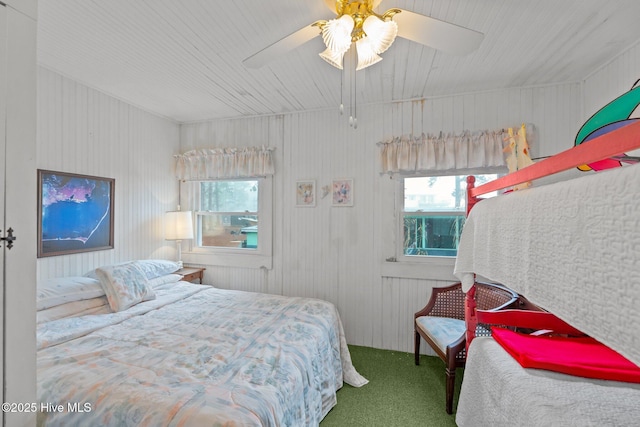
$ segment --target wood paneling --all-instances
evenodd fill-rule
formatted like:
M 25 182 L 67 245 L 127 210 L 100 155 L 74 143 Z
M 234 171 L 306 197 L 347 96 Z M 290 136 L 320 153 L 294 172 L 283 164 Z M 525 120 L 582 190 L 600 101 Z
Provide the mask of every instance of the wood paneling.
M 450 283 L 440 275 L 441 269 L 425 267 L 423 278 L 389 277 L 385 259 L 396 255 L 396 180 L 378 173 L 377 142 L 399 135 L 502 128 L 527 123 L 531 125 L 531 148 L 534 157 L 551 155 L 571 147 L 578 128 L 593 111 L 630 87 L 637 73 L 640 52 L 636 46 L 583 82 L 470 93 L 405 102 L 360 105 L 358 130 L 351 129 L 336 109 L 181 124 L 171 123 L 42 68 L 39 74 L 37 167 L 116 177 L 116 250 L 38 260 L 39 277 L 81 274 L 100 264 L 154 256 L 172 258 L 175 249 L 162 239 L 162 214 L 176 203 L 177 186 L 172 176 L 172 154 L 195 148 L 266 145 L 275 147 L 276 174 L 273 180 L 273 269 L 237 268 L 206 263 L 205 281 L 219 287 L 326 299 L 338 305 L 349 343 L 412 352 L 412 314 L 424 305 L 433 287 Z M 335 178 L 354 178 L 354 207 L 331 207 L 330 196 L 321 199 L 321 188 Z M 316 208 L 296 208 L 294 201 L 295 180 L 315 179 L 319 190 Z
M 592 74 L 584 83 L 584 119 L 585 121 L 607 103 L 631 89 L 632 85 L 640 78 L 640 43 L 637 43 L 629 49 L 623 52 L 613 61 L 601 67 Z
M 182 122 L 326 109 L 339 103 L 341 72 L 318 58 L 324 47 L 320 36 L 279 57 L 260 69 L 249 69 L 243 65 L 242 60 L 314 21 L 335 18 L 322 0 L 219 1 L 203 0 L 176 1 L 172 0 L 135 1 L 127 0 L 39 0 L 38 59 L 41 65 L 135 105 Z M 589 74 L 640 38 L 640 26 L 636 25 L 640 4 L 637 0 L 539 0 L 535 1 L 405 0 L 387 0 L 377 9 L 381 14 L 390 7 L 401 8 L 482 32 L 486 35 L 478 50 L 467 55 L 455 55 L 400 38 L 382 55 L 383 61 L 358 73 L 367 77 L 358 85 L 363 102 L 377 103 L 482 91 L 583 81 Z
M 151 114 L 40 67 L 38 74 L 38 113 L 37 168 L 115 178 L 115 249 L 38 259 L 38 278 L 81 275 L 101 265 L 141 258 L 155 258 L 176 259 L 174 243 L 163 240 L 163 222 L 164 212 L 175 209 L 177 202 L 178 184 L 173 175 L 173 154 L 177 153 L 179 134 L 179 124 Z
M 533 124 L 536 138 L 531 144 L 534 155 L 550 155 L 568 148 L 579 123 L 579 83 L 460 95 L 397 103 L 359 106 L 358 130 L 349 128 L 346 116 L 340 116 L 337 109 L 241 119 L 229 119 L 181 125 L 181 151 L 204 147 L 267 145 L 275 147 L 276 171 L 274 178 L 274 217 L 273 268 L 269 270 L 207 265 L 206 279 L 219 286 L 326 299 L 336 304 L 341 314 L 349 341 L 355 344 L 408 351 L 412 349 L 412 315 L 425 304 L 432 287 L 451 283 L 437 274 L 431 277 L 427 266 L 423 278 L 382 277 L 381 269 L 387 258 L 395 256 L 396 227 L 395 206 L 397 185 L 395 179 L 379 174 L 376 143 L 390 137 L 408 134 L 454 132 L 518 126 L 523 122 Z M 354 207 L 331 207 L 331 195 L 322 198 L 322 188 L 336 178 L 354 178 Z M 294 196 L 295 180 L 314 179 L 319 187 L 316 208 L 296 208 Z

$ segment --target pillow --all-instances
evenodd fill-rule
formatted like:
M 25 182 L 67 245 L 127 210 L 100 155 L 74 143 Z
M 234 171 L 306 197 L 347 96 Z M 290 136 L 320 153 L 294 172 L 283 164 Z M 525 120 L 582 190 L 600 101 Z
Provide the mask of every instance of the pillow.
M 85 277 L 64 277 L 62 278 L 54 278 L 41 281 L 37 283 L 37 310 L 41 310 L 66 303 L 94 298 L 106 295 L 99 281 L 93 278 Z
M 640 368 L 629 360 L 610 348 L 590 337 L 544 336 L 527 335 L 509 330 L 493 327 L 492 336 L 509 354 L 525 368 L 531 368 L 542 369 L 581 377 L 633 383 L 640 383 Z
M 147 279 L 153 279 L 160 276 L 172 273 L 180 269 L 178 263 L 172 261 L 157 259 L 153 259 L 149 260 L 141 260 L 129 261 L 112 265 L 108 267 L 119 266 L 126 264 L 136 263 Z M 84 276 L 100 280 L 96 270 L 91 270 Z
M 111 309 L 116 312 L 124 310 L 140 302 L 153 299 L 157 296 L 149 284 L 145 275 L 135 262 L 128 263 L 110 266 L 106 266 L 96 269 L 96 274 L 100 278 L 100 282 L 109 302 Z
M 37 312 L 37 324 L 60 319 L 89 315 L 113 313 L 109 306 L 107 298 L 103 295 L 101 297 L 78 301 L 70 302 L 46 309 Z
M 154 289 L 163 285 L 177 282 L 181 280 L 183 276 L 178 274 L 168 274 L 148 280 L 150 286 Z
M 153 279 L 165 275 L 173 273 L 180 269 L 178 263 L 172 261 L 157 259 L 153 259 L 149 260 L 138 260 L 134 261 L 145 275 L 147 279 Z

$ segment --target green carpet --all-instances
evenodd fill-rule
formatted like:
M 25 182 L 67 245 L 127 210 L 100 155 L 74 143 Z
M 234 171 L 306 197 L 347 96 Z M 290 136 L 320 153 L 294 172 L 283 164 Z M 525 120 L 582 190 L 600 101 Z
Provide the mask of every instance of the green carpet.
M 456 391 L 454 399 L 454 414 L 448 415 L 445 410 L 445 365 L 438 357 L 421 356 L 420 365 L 415 366 L 413 354 L 358 346 L 349 346 L 353 363 L 359 373 L 369 380 L 368 384 L 360 388 L 355 388 L 346 384 L 337 392 L 337 404 L 327 415 L 319 426 L 324 427 L 364 426 L 405 427 L 417 426 L 436 427 L 455 426 L 455 411 L 463 373 L 462 368 L 456 371 Z

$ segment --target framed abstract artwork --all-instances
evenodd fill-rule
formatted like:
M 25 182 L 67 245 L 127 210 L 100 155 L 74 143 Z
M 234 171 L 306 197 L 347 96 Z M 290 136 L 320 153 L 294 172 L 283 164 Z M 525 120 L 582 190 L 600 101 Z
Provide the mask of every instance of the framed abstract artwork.
M 110 249 L 114 249 L 114 211 L 115 179 L 61 172 L 38 170 L 38 192 L 37 257 L 44 257 Z
M 295 207 L 314 207 L 316 204 L 316 184 L 315 180 L 300 180 L 296 182 L 296 200 Z
M 353 179 L 336 179 L 332 181 L 332 206 L 353 206 Z

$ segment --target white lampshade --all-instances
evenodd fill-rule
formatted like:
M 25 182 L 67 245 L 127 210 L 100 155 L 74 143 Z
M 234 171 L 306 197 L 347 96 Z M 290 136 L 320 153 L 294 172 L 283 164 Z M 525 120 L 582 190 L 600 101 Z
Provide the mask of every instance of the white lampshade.
M 165 240 L 179 240 L 194 239 L 193 229 L 192 216 L 192 211 L 170 211 L 166 212 L 165 223 Z
M 376 54 L 380 54 L 387 50 L 392 44 L 397 36 L 398 28 L 397 23 L 391 20 L 384 21 L 373 15 L 372 15 L 367 18 L 363 24 L 363 30 L 372 46 L 373 50 Z

